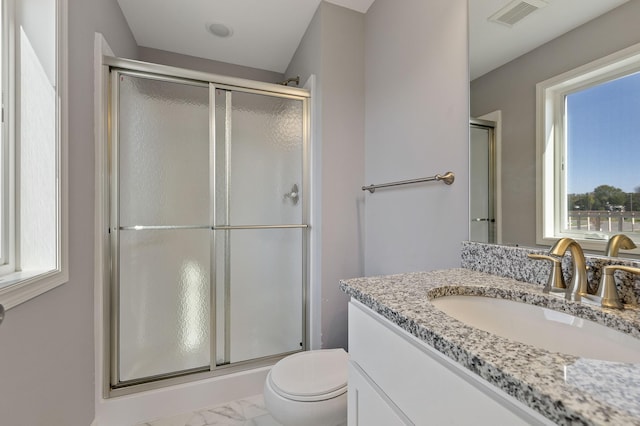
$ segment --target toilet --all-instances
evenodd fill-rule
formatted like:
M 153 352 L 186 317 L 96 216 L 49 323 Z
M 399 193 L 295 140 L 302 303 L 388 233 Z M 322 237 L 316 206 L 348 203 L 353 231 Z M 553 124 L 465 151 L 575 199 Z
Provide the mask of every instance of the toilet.
M 275 364 L 267 376 L 264 387 L 264 398 L 266 407 L 274 419 L 286 426 L 341 426 L 347 424 L 347 370 L 348 354 L 342 349 L 324 349 L 320 350 L 301 352 L 284 358 Z

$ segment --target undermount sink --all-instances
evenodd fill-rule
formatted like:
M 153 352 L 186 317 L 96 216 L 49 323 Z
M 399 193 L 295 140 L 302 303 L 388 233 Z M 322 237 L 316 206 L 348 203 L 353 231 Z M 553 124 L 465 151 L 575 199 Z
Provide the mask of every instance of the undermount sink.
M 640 363 L 640 340 L 605 326 L 568 314 L 537 306 L 509 300 L 478 296 L 445 296 L 429 301 L 437 308 L 448 315 L 468 325 L 514 341 L 527 344 L 550 351 L 573 355 L 585 358 L 617 362 Z

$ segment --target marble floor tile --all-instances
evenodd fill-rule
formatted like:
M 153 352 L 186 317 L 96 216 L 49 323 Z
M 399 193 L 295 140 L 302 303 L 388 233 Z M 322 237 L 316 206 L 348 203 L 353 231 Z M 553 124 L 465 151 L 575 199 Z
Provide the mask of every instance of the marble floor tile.
M 273 419 L 264 406 L 264 401 L 262 395 L 254 396 L 234 401 L 223 405 L 200 409 L 190 413 L 187 413 L 167 418 L 158 419 L 136 425 L 137 426 L 245 426 L 282 426 Z
M 267 414 L 253 418 L 245 423 L 245 426 L 283 426 L 275 420 L 270 414 Z

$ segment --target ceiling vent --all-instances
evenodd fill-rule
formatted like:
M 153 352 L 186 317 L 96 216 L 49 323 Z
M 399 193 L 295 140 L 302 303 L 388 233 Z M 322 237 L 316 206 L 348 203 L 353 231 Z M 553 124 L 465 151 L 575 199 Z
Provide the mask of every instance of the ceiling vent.
M 514 0 L 509 3 L 487 19 L 490 21 L 499 23 L 510 27 L 512 26 L 540 8 L 547 6 L 547 2 L 542 0 Z

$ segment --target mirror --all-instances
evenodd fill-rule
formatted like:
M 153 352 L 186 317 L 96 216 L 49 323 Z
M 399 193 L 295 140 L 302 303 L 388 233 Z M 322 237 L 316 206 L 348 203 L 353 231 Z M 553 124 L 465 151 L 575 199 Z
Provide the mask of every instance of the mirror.
M 498 243 L 536 246 L 536 84 L 567 71 L 640 42 L 640 35 L 637 31 L 637 23 L 640 18 L 640 0 L 611 0 L 522 0 L 518 2 L 534 7 L 532 13 L 510 27 L 504 24 L 491 22 L 487 19 L 507 4 L 513 4 L 508 0 L 469 0 L 470 66 L 471 71 L 470 94 L 470 117 L 487 119 L 487 114 L 499 117 L 496 130 L 499 157 L 497 182 L 499 191 L 497 197 L 501 202 L 497 213 Z M 633 257 L 621 251 L 620 256 Z

